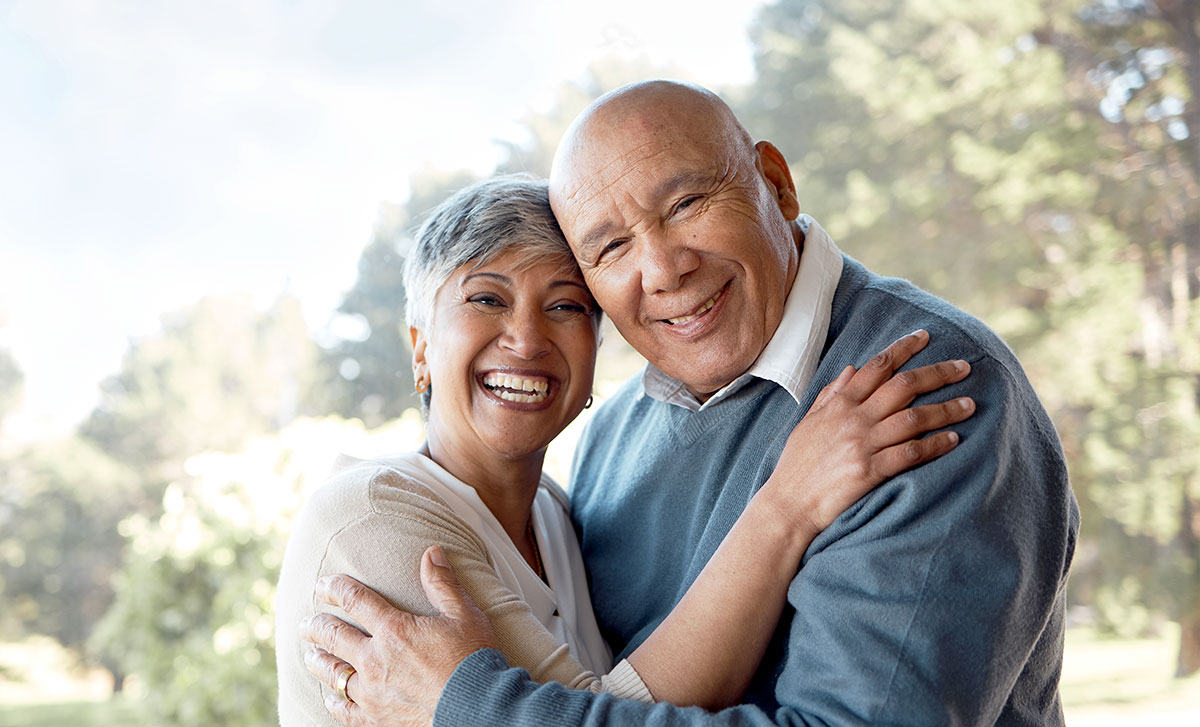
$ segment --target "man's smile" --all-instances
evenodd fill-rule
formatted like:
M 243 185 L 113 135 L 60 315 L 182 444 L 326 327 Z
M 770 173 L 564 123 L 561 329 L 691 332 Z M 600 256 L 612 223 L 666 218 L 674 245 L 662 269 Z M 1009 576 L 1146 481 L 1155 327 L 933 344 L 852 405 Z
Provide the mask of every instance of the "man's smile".
M 670 325 L 682 325 L 696 319 L 713 308 L 716 303 L 723 295 L 728 286 L 728 282 L 710 298 L 702 304 L 695 310 L 690 313 L 684 315 L 660 320 Z

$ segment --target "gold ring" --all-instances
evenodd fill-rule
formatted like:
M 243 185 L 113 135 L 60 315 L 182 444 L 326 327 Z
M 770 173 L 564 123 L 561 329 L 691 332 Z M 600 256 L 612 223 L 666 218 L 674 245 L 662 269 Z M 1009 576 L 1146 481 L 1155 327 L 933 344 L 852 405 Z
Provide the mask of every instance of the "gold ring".
M 335 692 L 343 699 L 349 702 L 354 702 L 348 695 L 346 689 L 350 678 L 356 673 L 356 669 L 352 665 L 346 664 L 346 667 L 338 676 L 335 687 Z

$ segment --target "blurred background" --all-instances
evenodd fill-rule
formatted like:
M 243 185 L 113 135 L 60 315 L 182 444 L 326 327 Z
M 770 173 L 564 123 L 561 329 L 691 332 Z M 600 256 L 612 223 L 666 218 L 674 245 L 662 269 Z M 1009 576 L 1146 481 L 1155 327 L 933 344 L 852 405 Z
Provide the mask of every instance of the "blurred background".
M 1200 724 L 1200 10 L 1192 0 L 818 0 L 562 3 L 472 1 L 444 4 L 320 0 L 190 3 L 0 0 L 0 723 L 7 725 L 269 725 L 275 721 L 272 601 L 291 518 L 340 450 L 363 456 L 415 447 L 421 440 L 402 314 L 401 255 L 416 224 L 448 191 L 500 170 L 546 174 L 555 144 L 572 116 L 604 90 L 660 75 L 694 81 L 722 93 L 756 137 L 773 140 L 790 160 L 804 210 L 820 220 L 845 251 L 879 272 L 908 278 L 984 319 L 1017 351 L 1059 429 L 1084 519 L 1070 586 L 1070 623 L 1062 690 L 1071 725 Z M 611 329 L 601 350 L 600 398 L 642 365 Z M 553 445 L 548 468 L 564 482 L 578 422 Z

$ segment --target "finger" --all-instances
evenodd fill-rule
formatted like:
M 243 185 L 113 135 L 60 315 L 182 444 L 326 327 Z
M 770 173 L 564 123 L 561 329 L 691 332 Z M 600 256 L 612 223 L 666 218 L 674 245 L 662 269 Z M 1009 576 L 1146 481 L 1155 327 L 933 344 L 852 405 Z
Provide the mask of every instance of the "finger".
M 380 630 L 403 612 L 393 606 L 375 591 L 348 575 L 340 574 L 323 577 L 317 582 L 315 591 L 317 596 L 328 604 L 339 607 L 368 632 L 373 633 Z
M 818 411 L 849 382 L 853 375 L 858 370 L 852 365 L 848 365 L 836 378 L 824 387 L 819 393 L 810 409 L 811 412 Z
M 959 438 L 956 432 L 940 432 L 921 439 L 913 439 L 884 449 L 871 457 L 871 469 L 875 476 L 881 480 L 895 475 L 948 453 L 958 444 Z
M 881 418 L 885 417 L 906 407 L 918 396 L 962 380 L 970 373 L 970 364 L 962 360 L 950 360 L 897 373 L 870 395 L 867 402 L 868 410 Z
M 420 571 L 422 585 L 426 596 L 434 608 L 440 613 L 457 621 L 476 608 L 454 574 L 443 550 L 438 546 L 432 546 L 423 553 Z
M 304 657 L 304 663 L 309 672 L 336 694 L 336 685 L 341 675 L 348 669 L 353 669 L 351 664 L 319 647 L 312 647 L 307 650 Z M 347 685 L 347 695 L 351 694 L 354 681 L 357 673 L 351 675 Z
M 899 339 L 874 356 L 863 365 L 843 389 L 841 393 L 857 403 L 868 398 L 914 355 L 925 347 L 929 340 L 929 333 L 923 330 L 918 330 Z
M 344 700 L 339 695 L 327 695 L 323 704 L 335 722 L 350 727 L 365 723 L 362 715 L 361 708 L 356 702 Z
M 960 397 L 949 401 L 904 409 L 892 415 L 871 429 L 867 443 L 880 450 L 916 437 L 922 434 L 939 429 L 964 420 L 971 416 L 975 410 L 975 401 L 969 397 Z
M 331 614 L 319 613 L 302 620 L 299 628 L 301 638 L 308 641 L 330 653 L 349 660 L 362 662 L 360 656 L 367 645 L 368 637 L 362 631 Z

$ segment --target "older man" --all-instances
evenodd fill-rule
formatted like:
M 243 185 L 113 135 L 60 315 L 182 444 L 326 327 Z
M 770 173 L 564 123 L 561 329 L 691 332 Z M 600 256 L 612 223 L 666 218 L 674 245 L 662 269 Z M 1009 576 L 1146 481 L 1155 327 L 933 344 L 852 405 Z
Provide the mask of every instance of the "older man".
M 916 360 L 966 359 L 974 373 L 943 394 L 968 394 L 978 403 L 976 416 L 958 428 L 962 441 L 953 453 L 893 478 L 863 499 L 813 542 L 788 593 L 788 606 L 743 705 L 715 714 L 663 704 L 648 705 L 533 683 L 485 644 L 484 627 L 443 569 L 435 569 L 432 599 L 444 615 L 417 619 L 364 604 L 375 631 L 368 659 L 387 680 L 352 685 L 365 695 L 390 690 L 395 707 L 367 713 L 350 703 L 332 704 L 335 716 L 357 723 L 464 725 L 739 724 L 1055 725 L 1064 722 L 1057 690 L 1064 634 L 1064 589 L 1079 521 L 1054 429 L 1011 352 L 980 322 L 902 281 L 877 277 L 840 252 L 820 226 L 801 213 L 786 159 L 770 142 L 754 142 L 724 103 L 702 88 L 656 80 L 629 86 L 602 97 L 578 118 L 560 145 L 551 179 L 551 202 L 594 295 L 624 336 L 651 364 L 597 412 L 579 449 L 572 500 L 599 621 L 624 656 L 649 635 L 682 596 L 775 463 L 785 440 L 825 382 L 911 329 L 926 328 L 933 342 Z M 330 597 L 344 602 L 358 592 L 344 582 L 332 584 Z

